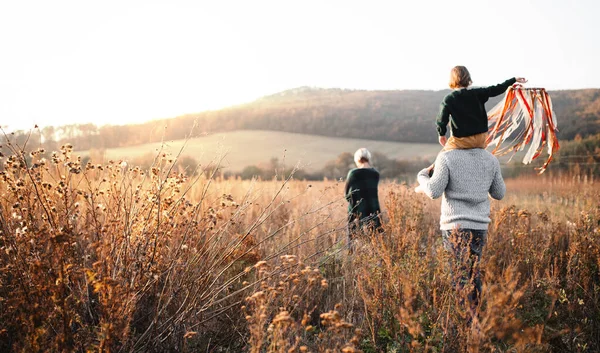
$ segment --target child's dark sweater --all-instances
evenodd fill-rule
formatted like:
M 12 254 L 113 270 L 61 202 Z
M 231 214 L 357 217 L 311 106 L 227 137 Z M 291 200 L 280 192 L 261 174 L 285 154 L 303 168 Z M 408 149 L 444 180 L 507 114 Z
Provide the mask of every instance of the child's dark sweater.
M 436 120 L 437 129 L 439 136 L 445 136 L 447 131 L 447 125 L 450 120 L 452 135 L 456 137 L 464 137 L 471 136 L 488 131 L 488 126 L 487 113 L 484 105 L 490 97 L 498 96 L 506 91 L 508 87 L 516 82 L 516 78 L 512 78 L 502 83 L 497 85 L 486 87 L 469 89 L 465 88 L 454 91 L 445 96 L 440 107 L 440 111 Z

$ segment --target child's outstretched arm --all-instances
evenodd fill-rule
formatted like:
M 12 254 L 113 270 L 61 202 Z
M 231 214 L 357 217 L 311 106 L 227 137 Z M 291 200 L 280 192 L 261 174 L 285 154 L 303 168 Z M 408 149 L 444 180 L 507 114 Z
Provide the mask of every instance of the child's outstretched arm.
M 502 83 L 495 85 L 487 87 L 481 89 L 481 93 L 480 97 L 484 98 L 485 102 L 490 97 L 494 97 L 499 95 L 505 92 L 508 88 L 510 86 L 517 82 L 520 83 L 525 83 L 528 81 L 524 78 L 520 77 L 514 77 Z

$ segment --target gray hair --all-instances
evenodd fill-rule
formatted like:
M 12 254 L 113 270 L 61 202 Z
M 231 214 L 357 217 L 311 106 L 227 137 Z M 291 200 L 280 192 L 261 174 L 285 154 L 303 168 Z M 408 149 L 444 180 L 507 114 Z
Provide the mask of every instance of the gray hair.
M 365 161 L 370 162 L 371 160 L 371 153 L 365 148 L 361 148 L 357 150 L 354 155 L 354 162 L 358 164 L 361 160 L 367 160 Z

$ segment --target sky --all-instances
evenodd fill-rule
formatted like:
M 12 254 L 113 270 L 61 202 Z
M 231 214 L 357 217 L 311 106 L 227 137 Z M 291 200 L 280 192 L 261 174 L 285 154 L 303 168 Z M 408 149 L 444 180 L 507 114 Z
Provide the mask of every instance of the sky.
M 439 90 L 446 89 L 450 70 L 454 65 L 466 65 L 475 85 L 482 86 L 498 83 L 514 76 L 526 76 L 530 86 L 560 89 L 600 88 L 600 22 L 596 18 L 600 11 L 600 1 L 510 0 L 506 1 L 462 0 L 330 1 L 326 0 L 278 1 L 247 0 L 171 1 L 86 1 L 24 1 L 0 1 L 0 124 L 5 130 L 26 129 L 38 126 L 92 123 L 97 125 L 133 123 L 214 109 L 251 101 L 262 96 L 301 86 L 378 90 L 415 89 Z

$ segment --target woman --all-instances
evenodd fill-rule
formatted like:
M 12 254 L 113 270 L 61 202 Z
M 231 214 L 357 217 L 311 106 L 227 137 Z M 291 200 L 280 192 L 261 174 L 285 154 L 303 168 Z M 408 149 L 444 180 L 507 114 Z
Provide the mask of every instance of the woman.
M 458 290 L 463 290 L 466 286 L 472 316 L 478 304 L 481 291 L 481 281 L 478 266 L 481 257 L 482 249 L 487 239 L 487 231 L 490 220 L 490 201 L 488 195 L 495 199 L 499 200 L 503 198 L 506 190 L 497 158 L 484 149 L 479 148 L 473 149 L 457 149 L 441 152 L 438 156 L 433 167 L 435 171 L 430 177 L 431 167 L 421 170 L 418 175 L 419 189 L 432 199 L 442 196 L 440 227 L 442 232 L 444 247 L 450 252 L 453 272 L 459 271 L 452 276 Z
M 357 167 L 349 171 L 346 181 L 345 190 L 345 196 L 349 203 L 348 210 L 348 219 L 349 241 L 351 241 L 355 234 L 360 230 L 372 229 L 379 230 L 381 225 L 379 216 L 380 212 L 380 207 L 378 197 L 378 191 L 379 173 L 371 165 L 371 153 L 365 148 L 359 148 L 354 155 L 354 160 Z

